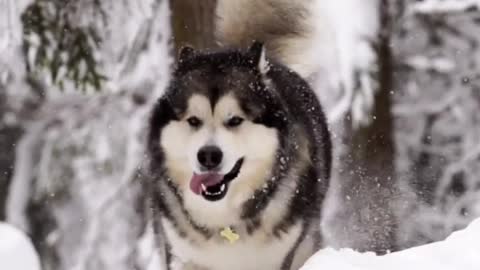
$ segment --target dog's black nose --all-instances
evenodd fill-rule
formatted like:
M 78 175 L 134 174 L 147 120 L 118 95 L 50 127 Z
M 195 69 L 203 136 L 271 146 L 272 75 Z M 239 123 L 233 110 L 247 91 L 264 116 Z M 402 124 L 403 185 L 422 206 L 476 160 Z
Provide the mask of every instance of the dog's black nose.
M 214 146 L 205 146 L 200 149 L 197 155 L 198 160 L 200 164 L 204 167 L 209 170 L 216 168 L 221 162 L 223 157 L 223 153 L 222 152 L 218 147 Z

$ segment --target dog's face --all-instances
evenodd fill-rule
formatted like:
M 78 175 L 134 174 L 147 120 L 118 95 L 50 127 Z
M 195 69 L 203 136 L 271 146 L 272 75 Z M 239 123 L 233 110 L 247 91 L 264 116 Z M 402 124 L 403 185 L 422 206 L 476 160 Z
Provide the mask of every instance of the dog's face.
M 173 181 L 186 193 L 191 193 L 200 196 L 209 201 L 218 201 L 235 192 L 233 188 L 242 182 L 242 191 L 255 190 L 268 175 L 274 161 L 278 145 L 277 130 L 258 123 L 254 123 L 252 118 L 242 110 L 236 97 L 230 94 L 220 97 L 216 104 L 212 104 L 208 97 L 200 94 L 192 94 L 188 99 L 186 109 L 178 121 L 172 121 L 166 125 L 162 132 L 160 143 L 165 155 L 165 165 Z
M 162 167 L 166 175 L 183 199 L 184 206 L 200 224 L 214 226 L 222 226 L 234 223 L 244 203 L 266 184 L 278 159 L 278 153 L 280 146 L 279 135 L 286 123 L 285 113 L 276 97 L 268 88 L 262 78 L 262 53 L 249 52 L 254 55 L 236 55 L 246 59 L 236 59 L 240 64 L 230 63 L 223 65 L 228 54 L 197 57 L 189 56 L 192 63 L 183 63 L 187 68 L 182 72 L 177 72 L 168 93 L 160 101 L 154 113 L 152 123 L 158 118 L 152 127 L 158 129 L 158 133 L 151 135 L 151 143 L 162 155 L 156 160 L 162 164 L 152 164 Z

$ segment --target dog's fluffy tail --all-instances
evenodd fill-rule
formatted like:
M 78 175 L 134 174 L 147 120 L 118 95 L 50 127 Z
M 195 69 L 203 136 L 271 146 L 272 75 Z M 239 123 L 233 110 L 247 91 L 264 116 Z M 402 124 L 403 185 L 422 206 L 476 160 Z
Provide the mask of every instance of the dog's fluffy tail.
M 368 77 L 376 59 L 375 53 L 372 47 L 372 41 L 376 40 L 379 24 L 378 10 L 380 1 L 371 0 L 367 1 L 351 0 L 217 0 L 216 19 L 216 36 L 221 46 L 247 47 L 254 40 L 265 43 L 268 58 L 281 63 L 298 73 L 312 85 L 317 95 L 322 101 L 331 121 L 339 120 L 353 105 L 360 110 L 354 110 L 354 121 L 363 117 L 362 113 L 365 107 L 371 106 L 372 88 L 372 83 Z M 354 88 L 362 89 L 362 95 L 354 95 Z M 358 78 L 359 74 L 363 77 Z
M 332 28 L 328 24 L 327 14 L 323 14 L 317 0 L 218 0 L 216 12 L 216 37 L 220 44 L 224 46 L 246 47 L 250 45 L 253 40 L 261 41 L 266 45 L 267 53 L 270 58 L 282 63 L 306 78 L 320 72 L 328 66 L 332 64 L 334 52 Z

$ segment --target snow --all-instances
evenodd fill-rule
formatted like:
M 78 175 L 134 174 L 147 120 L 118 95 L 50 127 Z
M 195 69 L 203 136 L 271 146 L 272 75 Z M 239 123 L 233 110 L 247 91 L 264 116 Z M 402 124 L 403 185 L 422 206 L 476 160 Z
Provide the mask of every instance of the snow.
M 13 109 L 18 109 L 31 94 L 31 91 L 24 80 L 25 70 L 25 66 L 23 62 L 22 43 L 22 24 L 20 18 L 21 13 L 32 0 L 0 0 L 0 84 L 10 85 L 3 90 L 8 98 L 8 105 Z M 15 65 L 10 64 L 15 62 Z
M 38 256 L 31 242 L 26 235 L 17 229 L 10 225 L 5 223 L 0 223 L 0 269 L 5 270 L 41 270 Z
M 376 39 L 379 27 L 378 1 L 338 0 L 317 0 L 317 13 L 315 25 L 319 32 L 318 36 L 325 36 L 333 34 L 334 40 L 316 40 L 315 45 L 316 49 L 322 43 L 328 42 L 327 47 L 333 47 L 335 51 L 332 55 L 330 50 L 321 54 L 321 62 L 326 62 L 329 80 L 334 86 L 328 93 L 323 92 L 320 96 L 327 110 L 329 122 L 339 122 L 351 109 L 352 121 L 355 126 L 368 123 L 368 117 L 373 105 L 373 97 L 376 90 L 369 74 L 376 61 L 376 55 L 371 45 L 371 41 Z M 326 86 L 318 85 L 317 89 L 322 89 Z M 331 28 L 325 29 L 324 24 L 326 24 Z
M 427 0 L 425 1 L 421 1 L 411 5 L 410 12 L 422 14 L 442 13 L 461 12 L 465 11 L 469 9 L 480 9 L 480 0 Z
M 378 270 L 382 269 L 397 270 L 422 270 L 426 269 L 445 270 L 476 270 L 480 269 L 480 218 L 471 224 L 467 229 L 454 233 L 444 241 L 434 243 L 382 256 L 377 256 L 373 253 L 359 253 L 349 249 L 336 250 L 329 248 L 320 251 L 307 261 L 301 270 L 333 269 L 340 270 Z M 0 270 L 41 270 L 37 253 L 27 236 L 17 229 L 7 223 L 0 223 Z M 154 235 L 151 229 L 146 230 L 139 243 L 140 256 L 147 262 L 146 269 L 160 269 L 161 259 L 152 252 L 154 244 Z
M 9 49 L 19 43 L 22 37 L 19 30 L 21 26 L 20 21 L 17 15 L 21 11 L 26 7 L 31 0 L 0 0 L 0 53 L 4 53 L 8 49 Z
M 393 253 L 383 256 L 377 256 L 373 253 L 359 253 L 349 249 L 336 250 L 329 248 L 320 251 L 307 261 L 307 262 L 300 270 L 315 270 L 324 269 L 347 270 L 381 270 L 385 269 L 394 270 L 423 270 L 427 269 L 444 270 L 476 270 L 480 269 L 480 218 L 471 224 L 467 229 L 454 233 L 444 241 L 438 242 Z
M 415 56 L 406 60 L 406 62 L 409 66 L 418 70 L 431 70 L 436 71 L 440 73 L 447 73 L 452 72 L 455 68 L 455 63 L 450 60 L 450 59 L 442 57 L 430 58 L 428 58 L 424 56 Z

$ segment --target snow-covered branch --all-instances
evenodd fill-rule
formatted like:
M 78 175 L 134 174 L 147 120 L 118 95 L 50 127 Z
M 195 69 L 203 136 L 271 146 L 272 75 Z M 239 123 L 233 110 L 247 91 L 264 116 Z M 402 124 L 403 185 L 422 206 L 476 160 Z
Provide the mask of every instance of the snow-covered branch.
M 410 5 L 410 13 L 417 14 L 435 14 L 454 13 L 458 13 L 467 11 L 471 9 L 479 11 L 480 6 L 480 0 L 424 0 Z
M 460 92 L 452 92 L 445 94 L 445 97 L 442 97 L 439 101 L 435 102 L 425 103 L 418 105 L 407 104 L 403 104 L 395 105 L 393 109 L 394 114 L 398 116 L 404 116 L 424 114 L 426 115 L 433 114 L 440 114 L 454 104 L 460 96 Z

